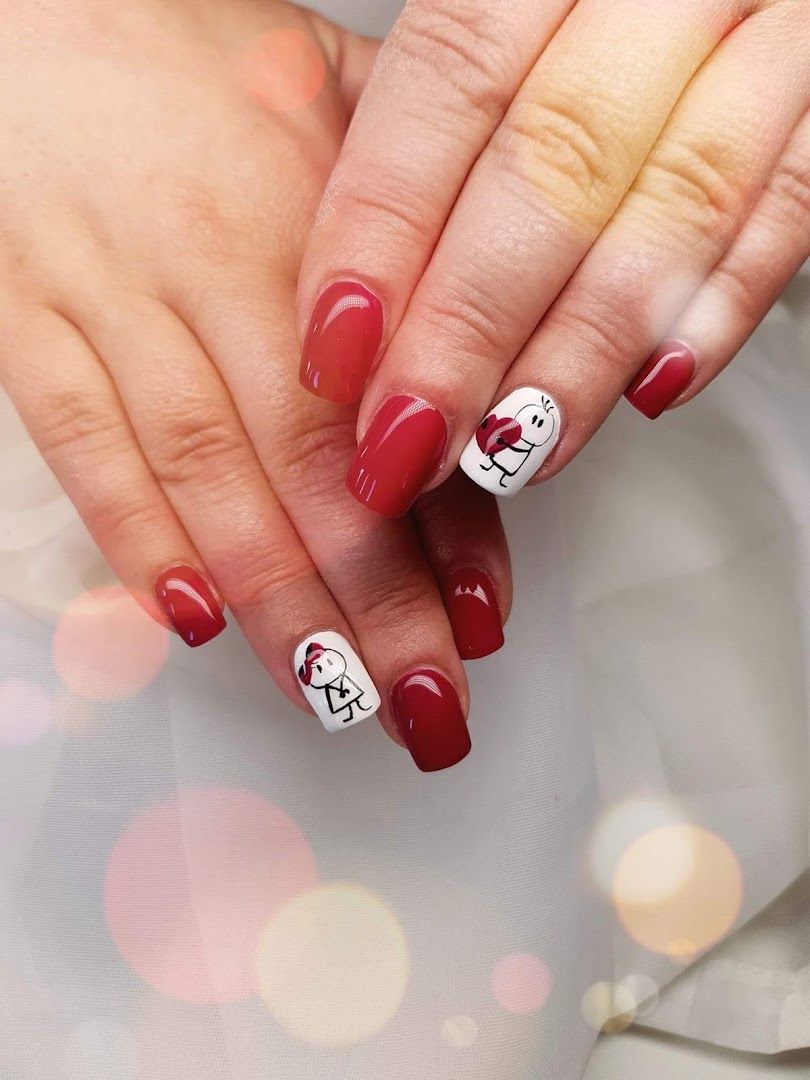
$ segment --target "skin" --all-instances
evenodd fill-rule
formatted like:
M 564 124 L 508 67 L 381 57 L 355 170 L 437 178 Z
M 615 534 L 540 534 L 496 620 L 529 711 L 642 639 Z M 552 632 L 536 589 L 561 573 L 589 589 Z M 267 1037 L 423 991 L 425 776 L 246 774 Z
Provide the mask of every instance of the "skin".
M 358 439 L 384 400 L 394 393 L 420 396 L 444 413 L 452 433 L 448 454 L 431 487 L 446 479 L 481 419 L 517 386 L 538 386 L 552 395 L 565 418 L 561 441 L 533 480 L 547 479 L 566 465 L 596 431 L 658 344 L 666 338 L 686 343 L 696 358 L 695 376 L 673 405 L 690 400 L 728 364 L 810 252 L 810 3 L 806 0 L 521 0 L 411 0 L 385 45 L 330 182 L 303 262 L 298 295 L 301 332 L 324 282 L 347 278 L 362 282 L 380 297 L 387 313 L 384 351 L 361 400 Z
M 306 706 L 290 664 L 296 644 L 313 630 L 331 626 L 359 650 L 385 702 L 396 678 L 426 663 L 447 673 L 467 708 L 467 685 L 436 584 L 436 575 L 468 563 L 489 567 L 506 614 L 510 603 L 508 557 L 493 501 L 458 486 L 403 521 L 380 521 L 353 502 L 340 482 L 354 448 L 355 411 L 315 401 L 298 387 L 294 289 L 304 242 L 377 47 L 285 4 L 264 0 L 140 0 L 120 6 L 100 0 L 46 0 L 9 14 L 0 27 L 0 64 L 13 91 L 0 106 L 4 160 L 0 217 L 0 377 L 23 419 L 114 569 L 152 613 L 152 585 L 162 570 L 182 563 L 199 569 L 214 585 L 281 689 L 302 708 Z M 471 512 L 479 524 L 473 541 L 464 534 Z M 384 703 L 381 722 L 397 738 Z

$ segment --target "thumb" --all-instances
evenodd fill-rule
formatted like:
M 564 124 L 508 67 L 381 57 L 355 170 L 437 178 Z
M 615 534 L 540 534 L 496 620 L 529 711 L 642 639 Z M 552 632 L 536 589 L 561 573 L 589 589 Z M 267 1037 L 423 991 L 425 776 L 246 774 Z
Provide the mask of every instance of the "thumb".
M 359 35 L 335 24 L 313 12 L 307 12 L 315 32 L 328 57 L 339 84 L 342 99 L 349 116 L 353 113 L 370 75 L 382 42 L 378 39 Z

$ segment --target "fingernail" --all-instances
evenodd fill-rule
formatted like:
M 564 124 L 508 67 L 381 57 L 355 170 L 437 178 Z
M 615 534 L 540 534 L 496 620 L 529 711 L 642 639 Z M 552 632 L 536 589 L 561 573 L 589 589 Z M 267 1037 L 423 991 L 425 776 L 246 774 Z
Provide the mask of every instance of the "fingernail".
M 456 690 L 444 675 L 432 668 L 423 668 L 412 672 L 398 681 L 393 688 L 391 699 L 393 713 L 398 729 L 418 768 L 424 772 L 433 772 L 451 767 L 466 757 L 471 748 L 469 732 Z
M 383 330 L 383 309 L 380 300 L 365 287 L 356 282 L 338 281 L 327 287 L 316 303 L 305 339 L 300 370 L 300 383 L 316 395 L 338 403 L 351 403 L 359 400 L 381 345 Z
M 375 715 L 381 703 L 380 697 L 362 661 L 347 640 L 337 632 L 324 630 L 305 638 L 294 651 L 294 666 L 303 694 L 318 716 L 327 732 L 337 732 Z
M 535 474 L 559 441 L 561 430 L 561 419 L 559 409 L 551 397 L 539 388 L 523 387 L 512 392 L 484 418 L 461 456 L 460 466 L 467 476 L 484 489 L 498 496 L 509 497 L 516 495 Z
M 695 373 L 696 362 L 692 350 L 682 342 L 667 340 L 660 344 L 625 392 L 625 396 L 632 405 L 650 419 L 658 418 L 666 409 L 689 385 Z
M 191 647 L 201 646 L 217 636 L 227 625 L 220 605 L 211 587 L 197 571 L 187 566 L 176 566 L 159 575 L 155 587 L 155 595 L 162 612 L 180 637 Z
M 406 513 L 415 499 L 433 476 L 441 462 L 447 442 L 447 424 L 440 411 L 421 399 L 405 395 L 389 398 L 377 413 L 355 455 L 347 476 L 347 488 L 356 499 L 371 510 L 388 517 L 399 517 Z
M 504 643 L 502 620 L 493 583 L 488 574 L 478 568 L 462 568 L 447 576 L 441 583 L 446 608 L 459 654 L 462 659 L 476 659 L 488 656 L 500 649 Z

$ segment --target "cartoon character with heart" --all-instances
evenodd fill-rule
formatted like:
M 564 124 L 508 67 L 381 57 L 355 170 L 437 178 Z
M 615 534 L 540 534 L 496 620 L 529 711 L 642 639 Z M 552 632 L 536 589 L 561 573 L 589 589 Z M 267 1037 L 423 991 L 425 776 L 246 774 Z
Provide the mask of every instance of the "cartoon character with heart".
M 480 464 L 480 470 L 487 472 L 496 469 L 500 472 L 499 486 L 505 489 L 509 488 L 509 481 L 523 469 L 534 455 L 535 450 L 549 442 L 554 437 L 556 430 L 555 407 L 547 395 L 540 395 L 538 401 L 522 405 L 516 412 L 514 417 L 498 417 L 496 413 L 491 414 L 483 420 L 476 432 L 476 441 L 481 454 L 488 459 L 488 464 Z

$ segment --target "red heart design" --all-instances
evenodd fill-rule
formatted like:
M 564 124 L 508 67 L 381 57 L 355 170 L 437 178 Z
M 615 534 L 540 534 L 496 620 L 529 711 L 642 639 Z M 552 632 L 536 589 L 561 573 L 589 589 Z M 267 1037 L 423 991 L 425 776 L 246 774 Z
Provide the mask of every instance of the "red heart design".
M 480 450 L 485 456 L 492 457 L 508 446 L 512 446 L 519 441 L 522 436 L 522 429 L 519 422 L 511 418 L 499 418 L 494 414 L 490 414 L 479 426 L 476 433 L 476 439 Z

